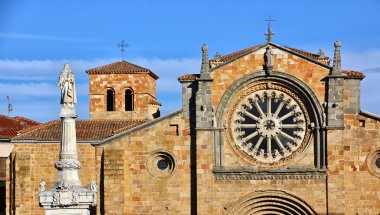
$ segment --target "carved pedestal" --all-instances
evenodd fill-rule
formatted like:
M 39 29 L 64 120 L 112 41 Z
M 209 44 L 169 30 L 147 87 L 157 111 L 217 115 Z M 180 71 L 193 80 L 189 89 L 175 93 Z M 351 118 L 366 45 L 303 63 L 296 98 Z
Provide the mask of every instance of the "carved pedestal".
M 75 187 L 58 187 L 47 190 L 41 191 L 39 193 L 39 199 L 40 205 L 44 207 L 47 215 L 67 214 L 84 215 L 90 215 L 90 209 L 89 211 L 90 206 L 94 206 L 96 203 L 96 192 L 87 188 L 74 186 Z

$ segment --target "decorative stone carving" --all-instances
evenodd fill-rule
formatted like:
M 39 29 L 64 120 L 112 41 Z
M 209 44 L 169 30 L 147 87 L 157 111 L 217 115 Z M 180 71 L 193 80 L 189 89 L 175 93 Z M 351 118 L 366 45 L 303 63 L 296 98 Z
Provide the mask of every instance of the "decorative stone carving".
M 274 62 L 273 55 L 274 53 L 272 49 L 268 46 L 266 49 L 265 54 L 265 64 L 268 68 L 268 66 L 270 67 L 272 66 L 273 68 Z
M 273 175 L 269 174 L 265 175 L 247 174 L 214 174 L 216 180 L 284 180 L 284 179 L 288 180 L 292 180 L 297 179 L 295 180 L 310 179 L 326 179 L 327 175 L 325 174 L 293 174 Z
M 59 170 L 61 170 L 65 168 L 66 169 L 80 169 L 81 167 L 81 163 L 77 160 L 61 160 L 55 163 L 55 168 Z
M 149 174 L 154 177 L 156 178 L 163 179 L 170 178 L 175 172 L 177 168 L 176 160 L 173 154 L 167 151 L 163 150 L 159 150 L 152 152 L 149 156 L 146 162 L 146 168 Z
M 264 56 L 265 66 L 265 70 L 267 75 L 271 75 L 271 73 L 273 69 L 274 64 L 274 60 L 273 55 L 274 53 L 270 46 L 269 45 L 266 49 Z
M 61 207 L 65 207 L 69 206 L 78 205 L 78 197 L 79 199 L 78 193 L 73 192 L 69 190 L 65 190 L 63 191 L 55 192 L 53 196 L 53 201 L 52 205 L 56 207 L 58 206 Z
M 326 56 L 325 57 L 325 52 L 321 49 L 319 49 L 318 56 L 319 54 L 319 58 L 325 58 Z
M 313 215 L 318 214 L 303 200 L 294 195 L 291 194 L 284 191 L 276 190 L 256 190 L 246 195 L 235 201 L 228 203 L 224 208 L 225 210 L 223 214 L 226 215 L 256 214 L 292 214 Z
M 96 181 L 91 181 L 90 187 L 90 191 L 91 190 L 95 192 L 97 192 L 97 186 Z
M 208 78 L 210 77 L 209 73 L 209 69 L 210 65 L 209 67 L 208 52 L 208 46 L 207 44 L 203 44 L 202 49 L 202 56 L 201 73 L 201 78 Z
M 74 75 L 71 70 L 69 64 L 64 64 L 64 68 L 59 77 L 57 86 L 61 89 L 61 104 L 65 106 L 72 106 L 76 103 L 77 103 L 76 93 Z
M 380 178 L 380 148 L 379 148 L 370 152 L 367 157 L 366 162 L 368 170 L 371 174 L 379 178 Z
M 41 181 L 39 185 L 40 189 L 40 191 L 44 191 L 45 189 L 45 183 L 46 185 L 45 181 Z
M 302 101 L 296 94 L 286 87 L 274 82 L 270 83 L 263 82 L 261 83 L 254 83 L 240 90 L 235 96 L 227 112 L 228 117 L 226 123 L 231 126 L 227 130 L 227 139 L 234 150 L 246 160 L 255 165 L 262 167 L 273 167 L 284 164 L 302 152 L 308 144 L 311 135 L 310 120 L 305 106 Z
M 341 47 L 341 43 L 338 41 L 337 40 L 334 44 L 335 49 L 334 52 L 333 66 L 332 73 L 334 75 L 340 75 L 342 74 L 341 69 L 341 53 L 340 49 Z

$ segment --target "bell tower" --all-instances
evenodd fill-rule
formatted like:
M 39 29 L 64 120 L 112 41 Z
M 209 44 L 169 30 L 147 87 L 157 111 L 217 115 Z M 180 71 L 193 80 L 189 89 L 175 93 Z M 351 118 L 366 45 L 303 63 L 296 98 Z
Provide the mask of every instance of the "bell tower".
M 156 81 L 159 77 L 149 70 L 123 60 L 113 63 L 85 71 L 89 75 L 90 119 L 153 119 L 159 116 L 160 112 L 159 110 L 160 104 L 156 99 Z

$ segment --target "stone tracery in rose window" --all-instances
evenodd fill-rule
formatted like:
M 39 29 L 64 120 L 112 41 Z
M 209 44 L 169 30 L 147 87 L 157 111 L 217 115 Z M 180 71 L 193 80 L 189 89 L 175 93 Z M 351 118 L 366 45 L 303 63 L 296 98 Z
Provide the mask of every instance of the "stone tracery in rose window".
M 305 145 L 310 136 L 310 132 L 308 128 L 309 119 L 302 101 L 293 93 L 287 89 L 270 83 L 246 89 L 236 100 L 230 109 L 229 123 L 229 137 L 234 149 L 245 157 L 259 165 L 264 166 L 268 166 L 281 163 L 291 157 L 293 157 L 305 148 Z

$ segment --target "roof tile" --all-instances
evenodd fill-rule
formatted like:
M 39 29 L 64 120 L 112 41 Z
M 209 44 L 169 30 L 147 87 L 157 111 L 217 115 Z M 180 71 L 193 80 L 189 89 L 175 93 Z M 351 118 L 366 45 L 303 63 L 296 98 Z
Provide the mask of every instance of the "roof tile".
M 361 79 L 365 78 L 365 76 L 362 72 L 349 70 L 344 70 L 341 72 L 345 74 L 350 78 L 356 78 Z
M 95 68 L 87 70 L 86 73 L 89 74 L 140 74 L 138 73 L 144 74 L 148 74 L 152 76 L 153 78 L 158 79 L 158 76 L 148 69 L 142 67 L 131 63 L 126 61 L 121 61 L 109 64 Z
M 200 74 L 188 74 L 186 75 L 180 76 L 178 79 L 178 81 L 182 82 L 183 81 L 193 81 L 200 77 Z
M 250 47 L 230 54 L 215 58 L 211 59 L 210 62 L 225 62 L 233 60 L 238 58 L 257 48 L 258 48 L 264 45 L 257 45 Z M 329 57 L 321 57 L 317 54 L 310 53 L 305 51 L 289 47 L 285 46 L 284 47 L 292 51 L 309 58 L 315 60 L 320 61 L 323 63 L 330 62 L 329 59 Z
M 76 137 L 78 141 L 91 141 L 102 140 L 113 135 L 137 126 L 144 123 L 149 120 L 76 120 Z M 17 141 L 21 140 L 23 141 L 27 140 L 44 141 L 57 141 L 61 140 L 61 120 L 54 120 L 29 129 L 25 129 L 20 131 L 19 135 L 11 140 Z
M 28 127 L 32 127 L 40 124 L 39 122 L 23 117 L 18 116 L 16 117 L 10 117 L 3 115 L 0 114 L 0 138 L 4 138 L 9 139 L 17 135 L 17 132 Z

